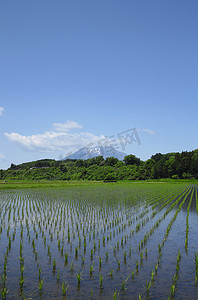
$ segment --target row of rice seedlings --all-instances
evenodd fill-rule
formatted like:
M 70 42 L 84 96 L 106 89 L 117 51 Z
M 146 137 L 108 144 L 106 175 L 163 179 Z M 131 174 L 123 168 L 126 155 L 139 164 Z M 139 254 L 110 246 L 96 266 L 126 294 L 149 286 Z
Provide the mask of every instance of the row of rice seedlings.
M 196 252 L 195 253 L 195 260 L 194 258 L 195 262 L 195 285 L 197 285 L 198 281 L 198 256 Z
M 168 208 L 162 217 L 158 219 L 155 223 L 150 229 L 144 236 L 140 243 L 139 244 L 139 251 L 144 248 L 147 243 L 147 242 L 151 236 L 152 236 L 155 231 L 159 226 L 162 220 L 164 220 L 168 214 L 173 208 L 174 207 L 175 207 L 186 192 L 185 190 L 178 198 L 171 206 L 171 207 Z M 164 205 L 163 209 L 165 207 Z
M 180 187 L 169 192 L 169 191 L 166 192 L 163 196 L 163 197 L 158 198 L 158 201 L 152 206 L 152 210 L 156 209 L 157 207 L 161 208 L 161 205 L 165 203 L 165 201 L 166 203 L 168 199 L 175 199 L 175 197 L 182 192 L 183 192 L 184 188 L 184 186 L 183 186 L 181 187 Z
M 21 296 L 23 293 L 24 277 L 24 264 L 23 249 L 23 226 L 21 221 L 21 226 L 20 241 L 20 251 L 19 255 L 20 263 L 20 275 L 19 282 Z
M 139 232 L 139 231 L 141 227 L 142 224 L 142 228 L 148 220 L 147 218 L 147 220 L 143 220 L 141 224 L 140 221 L 136 226 L 136 233 Z M 130 238 L 132 233 L 133 236 L 134 231 L 135 230 L 132 230 L 130 235 Z M 122 244 L 123 240 L 122 238 L 121 243 L 123 246 L 123 242 Z M 117 249 L 119 249 L 119 247 L 117 244 Z M 115 253 L 115 249 L 116 249 L 114 245 L 114 251 Z M 129 252 L 130 254 L 131 256 L 131 251 Z M 125 261 L 126 261 L 125 257 L 124 260 Z M 125 238 L 126 240 L 126 235 Z M 142 215 L 144 215 L 143 213 Z
M 10 230 L 11 215 L 12 205 L 12 199 L 6 203 L 5 201 L 1 207 L 1 219 L 0 234 L 2 234 L 4 228 L 5 230 L 6 226 L 6 223 L 8 224 L 7 229 L 7 234 L 8 244 L 6 248 L 6 252 L 4 254 L 3 273 L 1 277 L 2 284 L 1 285 L 1 291 L 2 299 L 5 299 L 9 291 L 8 290 L 6 286 L 7 272 L 7 261 L 11 250 L 12 242 L 14 241 L 15 237 L 16 229 L 15 225 L 14 228 L 13 238 L 12 238 Z M 6 222 L 6 213 L 8 215 L 7 220 Z M 2 214 L 3 211 L 3 216 Z
M 7 270 L 7 254 L 5 254 L 4 257 L 4 263 L 3 274 L 1 278 L 2 282 L 2 286 L 1 293 L 3 299 L 5 299 L 8 292 L 9 292 L 6 286 Z
M 8 294 L 9 291 L 8 290 L 6 286 L 7 272 L 7 262 L 9 254 L 11 250 L 11 237 L 9 237 L 9 242 L 6 248 L 6 251 L 4 255 L 3 273 L 3 275 L 1 277 L 2 283 L 1 294 L 3 299 L 5 299 L 7 294 Z
M 105 237 L 103 235 L 103 246 L 105 246 Z M 121 244 L 123 244 L 123 240 L 121 240 Z M 93 253 L 91 253 L 91 258 L 93 255 Z M 111 233 L 110 235 L 110 240 L 111 238 Z M 108 240 L 108 235 L 107 237 L 107 242 Z M 125 238 L 126 238 L 126 237 L 125 236 Z M 94 241 L 94 243 L 95 243 L 95 242 Z M 77 248 L 76 249 L 77 251 Z M 77 255 L 77 252 L 76 253 Z
M 154 205 L 158 206 L 159 205 L 159 201 L 164 198 L 164 194 L 160 195 L 162 196 L 156 195 L 151 195 L 147 197 L 145 201 L 146 201 L 146 204 L 139 216 L 136 216 L 136 221 L 138 221 L 138 220 L 143 218 L 145 216 L 150 212 L 150 208 L 151 206 L 152 210 Z
M 159 252 L 157 262 L 155 265 L 154 269 L 151 270 L 151 276 L 149 281 L 147 282 L 146 282 L 145 286 L 146 298 L 149 298 L 150 294 L 150 289 L 153 284 L 154 284 L 154 280 L 157 275 L 158 268 L 160 263 L 160 259 L 162 255 L 161 243 L 160 245 L 159 243 L 158 248 Z M 142 299 L 141 295 L 139 293 L 139 299 Z M 147 253 L 146 256 L 147 258 Z
M 192 189 L 190 189 L 185 195 L 183 200 L 180 204 L 178 208 L 175 213 L 174 217 L 171 220 L 168 226 L 163 240 L 162 245 L 164 245 L 164 243 L 166 240 L 169 234 L 171 228 L 177 217 L 177 216 L 186 200 L 187 196 L 192 192 Z
M 176 289 L 176 285 L 179 278 L 179 266 L 181 258 L 181 254 L 179 250 L 178 252 L 177 259 L 176 270 L 174 275 L 172 279 L 171 292 L 171 298 L 173 298 L 175 294 Z M 167 298 L 170 299 L 170 296 Z
M 166 198 L 172 197 L 184 189 L 180 187 L 175 191 L 175 188 L 173 192 L 169 192 L 169 190 L 166 190 L 164 194 L 164 191 L 160 196 L 157 192 L 157 196 L 156 193 L 151 196 L 151 201 L 149 201 L 148 205 L 152 207 L 152 211 L 153 210 L 158 207 L 160 207 L 162 202 L 164 202 Z
M 121 242 L 122 244 L 122 239 Z
M 151 218 L 151 219 L 154 218 L 155 215 L 165 207 L 168 203 L 172 201 L 179 192 L 180 191 L 184 189 L 182 188 L 181 190 L 181 188 L 176 191 L 176 193 L 174 190 L 174 192 L 162 194 L 160 197 L 158 195 L 154 197 L 153 197 L 151 201 L 147 202 L 147 206 L 145 207 L 150 206 L 148 207 L 152 206 L 152 210 L 157 209 L 152 213 Z M 142 226 L 143 228 L 150 219 L 148 216 L 145 220 L 142 220 Z M 146 211 L 142 213 L 142 217 L 143 216 L 149 212 L 149 209 L 146 210 Z M 165 199 L 170 198 L 171 196 L 171 199 L 165 202 Z M 163 208 L 161 205 L 162 201 L 164 203 Z
M 59 270 L 57 270 L 56 265 L 56 261 L 54 257 L 53 262 L 53 273 L 54 275 L 56 271 L 57 273 L 57 281 L 61 280 L 60 279 Z M 61 253 L 62 258 L 63 256 L 63 251 L 64 253 L 63 244 L 61 248 L 61 242 L 58 238 L 58 236 L 57 235 L 58 249 Z M 67 284 L 63 282 L 61 286 L 62 286 L 62 290 L 63 294 L 64 295 L 69 286 L 65 285 Z M 82 279 L 81 272 L 77 273 L 78 286 L 80 286 L 80 283 Z M 66 266 L 68 263 L 68 253 L 65 253 L 64 257 L 65 263 Z M 75 256 L 77 260 L 78 254 L 78 247 L 75 247 Z M 48 244 L 48 254 L 51 260 L 50 246 Z M 72 273 L 74 270 L 74 266 L 72 261 L 70 267 Z
M 77 253 L 77 248 L 75 248 L 76 250 L 76 255 Z M 103 241 L 104 241 L 104 240 L 103 239 Z M 122 244 L 122 241 L 121 242 Z M 101 263 L 100 264 L 101 266 Z
M 179 196 L 180 193 L 180 196 L 183 192 L 184 193 L 183 187 L 181 190 L 180 188 L 178 192 L 178 190 L 175 192 L 171 193 L 171 195 L 166 196 L 164 199 L 164 200 L 167 199 L 167 201 L 163 201 L 163 205 L 162 205 L 157 209 L 153 212 L 151 218 L 154 218 L 157 213 L 163 209 L 169 204 L 173 201 L 175 202 L 175 198 Z
M 188 218 L 189 220 L 189 214 L 190 208 L 194 193 L 194 188 L 191 194 L 190 200 L 187 208 L 186 224 L 186 232 L 185 245 L 185 249 L 187 253 L 188 250 L 188 239 L 189 227 L 189 223 Z
M 38 273 L 38 288 L 41 294 L 42 290 L 44 281 L 44 277 L 42 280 L 41 275 L 41 267 L 38 261 L 38 252 L 36 250 L 36 244 L 35 240 L 39 239 L 38 238 L 38 234 L 34 229 L 35 233 L 35 236 L 36 234 L 35 238 L 33 238 L 31 239 L 29 231 L 29 226 L 27 218 L 26 220 L 26 224 L 27 234 L 29 238 L 29 243 L 31 243 L 33 255 L 34 255 L 36 264 L 37 264 L 37 269 L 39 270 Z
M 146 294 L 148 298 L 149 295 L 149 292 L 152 285 L 154 281 L 154 277 L 157 275 L 157 271 L 160 264 L 160 259 L 162 255 L 162 249 L 166 240 L 167 240 L 170 230 L 177 217 L 177 216 L 186 200 L 187 197 L 191 191 L 191 188 L 185 195 L 183 200 L 180 204 L 169 224 L 168 224 L 166 232 L 161 244 L 158 245 L 158 259 L 156 265 L 155 263 L 155 267 L 151 272 L 151 278 L 149 282 L 145 284 L 147 285 L 145 286 L 146 290 Z M 179 251 L 178 253 L 177 262 L 177 267 L 176 269 L 178 272 L 179 268 L 179 264 L 181 257 L 181 255 Z
M 54 258 L 52 262 L 52 272 L 54 276 L 56 273 L 57 282 L 59 283 L 61 281 L 60 278 L 60 274 L 58 269 L 57 268 L 56 259 Z M 41 268 L 37 262 L 37 268 L 39 268 L 39 274 L 38 276 L 39 280 L 38 287 L 40 292 L 42 292 L 44 280 L 44 276 L 42 279 L 41 276 Z M 63 295 L 65 295 L 67 290 L 69 286 L 65 283 L 67 282 L 62 282 L 61 285 Z M 36 245 L 35 243 L 35 239 L 33 237 L 32 242 L 32 246 L 33 252 L 34 254 L 37 253 L 35 249 Z M 50 245 L 47 246 L 48 251 L 47 254 L 49 257 L 49 261 L 51 264 L 51 257 L 52 255 L 50 249 Z M 71 270 L 73 270 L 73 262 L 71 265 Z M 37 261 L 37 254 L 35 257 L 36 263 Z M 65 254 L 65 257 L 67 257 L 67 254 Z M 36 234 L 36 238 L 37 240 L 37 236 Z M 59 243 L 58 244 L 59 246 Z M 67 262 L 67 259 L 66 260 Z

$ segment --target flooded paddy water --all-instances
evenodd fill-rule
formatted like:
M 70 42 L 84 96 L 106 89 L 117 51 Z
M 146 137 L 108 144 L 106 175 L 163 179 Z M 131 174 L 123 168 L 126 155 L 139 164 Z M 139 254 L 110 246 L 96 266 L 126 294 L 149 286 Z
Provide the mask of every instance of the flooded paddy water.
M 182 184 L 132 183 L 114 183 L 89 186 L 78 186 L 58 188 L 0 190 L 0 290 L 2 299 L 169 299 L 198 299 L 198 192 L 197 185 Z

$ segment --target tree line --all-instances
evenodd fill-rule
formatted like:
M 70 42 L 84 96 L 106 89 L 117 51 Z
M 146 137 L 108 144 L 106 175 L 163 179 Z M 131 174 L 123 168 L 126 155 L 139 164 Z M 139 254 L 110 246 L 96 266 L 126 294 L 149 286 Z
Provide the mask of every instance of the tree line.
M 49 159 L 39 160 L 18 165 L 13 164 L 6 170 L 0 170 L 0 179 L 3 180 L 9 179 L 26 180 L 43 180 L 41 179 L 50 180 L 105 180 L 109 181 L 114 180 L 135 180 L 158 179 L 164 178 L 185 179 L 193 178 L 198 179 L 198 149 L 191 151 L 186 151 L 179 153 L 171 153 L 163 154 L 159 153 L 152 155 L 150 159 L 143 161 L 134 155 L 131 154 L 126 156 L 123 161 L 121 161 L 113 157 L 109 157 L 105 159 L 101 156 L 85 160 L 79 159 L 69 159 L 56 161 L 56 160 Z

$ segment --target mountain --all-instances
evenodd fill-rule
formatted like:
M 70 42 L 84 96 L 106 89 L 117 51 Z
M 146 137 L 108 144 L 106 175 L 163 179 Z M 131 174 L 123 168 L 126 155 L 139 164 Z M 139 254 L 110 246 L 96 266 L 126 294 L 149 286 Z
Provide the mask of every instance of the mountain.
M 112 146 L 98 146 L 96 147 L 84 147 L 79 150 L 76 152 L 64 158 L 64 160 L 69 159 L 81 159 L 86 160 L 95 157 L 99 156 L 103 156 L 105 160 L 108 157 L 114 157 L 120 159 L 118 160 L 123 160 L 124 158 L 127 154 L 124 153 L 117 150 Z

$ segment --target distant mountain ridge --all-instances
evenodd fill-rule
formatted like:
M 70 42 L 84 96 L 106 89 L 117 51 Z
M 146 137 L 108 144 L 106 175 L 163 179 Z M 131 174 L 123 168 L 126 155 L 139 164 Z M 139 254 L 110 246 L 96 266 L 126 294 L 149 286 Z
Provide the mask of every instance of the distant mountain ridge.
M 122 161 L 127 154 L 124 153 L 117 150 L 112 146 L 98 146 L 96 147 L 84 147 L 72 154 L 64 158 L 64 160 L 69 159 L 81 159 L 85 160 L 99 156 L 103 156 L 105 160 L 108 157 L 114 157 Z

